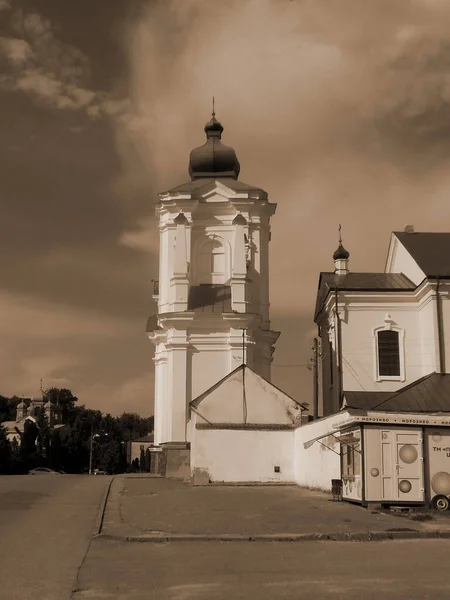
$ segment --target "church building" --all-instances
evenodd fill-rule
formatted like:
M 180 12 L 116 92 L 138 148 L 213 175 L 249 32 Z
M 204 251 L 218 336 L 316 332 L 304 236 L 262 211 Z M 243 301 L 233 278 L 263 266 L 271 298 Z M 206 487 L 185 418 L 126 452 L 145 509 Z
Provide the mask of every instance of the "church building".
M 160 233 L 159 284 L 154 297 L 158 304 L 158 312 L 148 319 L 147 333 L 155 347 L 155 445 L 166 447 L 168 473 L 174 466 L 187 476 L 200 471 L 204 474 L 213 467 L 219 480 L 224 471 L 217 461 L 229 460 L 231 448 L 239 446 L 238 437 L 242 437 L 242 447 L 247 447 L 249 438 L 256 435 L 259 444 L 283 430 L 290 432 L 300 421 L 304 407 L 270 384 L 272 355 L 279 333 L 271 329 L 269 310 L 269 262 L 270 220 L 277 209 L 263 189 L 239 181 L 240 165 L 234 149 L 221 143 L 223 128 L 214 113 L 205 127 L 206 142 L 191 152 L 189 160 L 190 181 L 160 194 L 156 209 Z M 282 477 L 278 444 L 272 442 L 273 454 L 266 450 L 265 467 L 251 478 Z M 214 465 L 208 464 L 214 448 Z
M 373 503 L 432 504 L 441 509 L 450 506 L 450 308 L 450 233 L 415 233 L 412 227 L 392 233 L 384 273 L 351 272 L 349 252 L 340 244 L 334 255 L 334 271 L 320 273 L 314 318 L 318 331 L 321 418 L 310 421 L 305 406 L 271 384 L 271 361 L 279 333 L 271 328 L 269 309 L 269 263 L 270 221 L 277 208 L 263 189 L 239 181 L 240 166 L 234 150 L 221 142 L 223 127 L 213 116 L 205 126 L 206 142 L 191 152 L 189 160 L 190 181 L 160 194 L 156 209 L 160 234 L 159 283 L 154 295 L 158 311 L 148 319 L 147 333 L 155 347 L 155 425 L 153 453 L 164 475 L 190 480 L 194 484 L 233 482 L 296 483 L 303 486 L 330 490 L 332 480 L 339 480 L 344 498 L 368 506 Z

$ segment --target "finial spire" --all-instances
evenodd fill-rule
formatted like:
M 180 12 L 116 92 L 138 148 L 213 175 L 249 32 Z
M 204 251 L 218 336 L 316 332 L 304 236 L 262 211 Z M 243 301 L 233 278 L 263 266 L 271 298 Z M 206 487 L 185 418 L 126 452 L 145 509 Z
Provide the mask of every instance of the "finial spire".
M 340 223 L 339 225 L 339 229 L 338 227 L 339 235 L 339 245 L 342 245 L 342 241 L 341 230 L 342 228 Z
M 212 99 L 213 108 L 212 112 L 212 116 L 215 117 L 215 100 L 214 95 Z

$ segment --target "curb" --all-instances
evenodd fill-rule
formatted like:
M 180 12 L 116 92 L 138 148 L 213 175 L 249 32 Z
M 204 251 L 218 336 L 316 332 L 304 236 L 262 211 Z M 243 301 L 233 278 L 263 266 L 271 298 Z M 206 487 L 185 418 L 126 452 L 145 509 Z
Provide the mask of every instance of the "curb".
M 330 541 L 346 541 L 361 542 L 418 539 L 427 539 L 450 538 L 450 531 L 414 531 L 387 531 L 352 533 L 339 533 L 275 534 L 248 535 L 230 534 L 167 534 L 122 536 L 106 534 L 99 534 L 100 539 L 144 543 L 196 542 L 293 542 Z
M 107 486 L 103 495 L 99 510 L 96 519 L 95 524 L 94 537 L 97 537 L 101 535 L 106 508 L 112 484 L 115 478 L 113 475 Z

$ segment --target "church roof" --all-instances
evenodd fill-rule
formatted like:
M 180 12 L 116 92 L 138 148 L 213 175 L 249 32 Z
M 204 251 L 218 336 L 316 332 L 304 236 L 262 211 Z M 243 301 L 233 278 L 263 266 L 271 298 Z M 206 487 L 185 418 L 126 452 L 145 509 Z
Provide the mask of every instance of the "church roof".
M 350 254 L 343 246 L 340 242 L 339 246 L 333 255 L 333 260 L 348 260 L 350 256 Z
M 225 145 L 221 142 L 222 133 L 224 129 L 220 122 L 216 120 L 214 110 L 210 121 L 205 125 L 204 129 L 207 139 L 203 145 L 191 151 L 189 161 L 189 173 L 192 180 L 216 176 L 237 179 L 240 171 L 240 164 L 233 148 Z
M 180 194 L 190 194 L 194 197 L 200 196 L 203 193 L 205 193 L 216 186 L 216 183 L 221 183 L 235 192 L 249 193 L 256 192 L 263 198 L 267 198 L 267 192 L 258 187 L 250 185 L 240 181 L 230 178 L 223 178 L 216 176 L 217 177 L 200 178 L 184 183 L 159 195 L 171 194 L 169 195 Z
M 320 275 L 316 305 L 315 310 L 315 318 L 318 315 L 330 291 L 338 290 L 345 291 L 353 291 L 370 292 L 377 291 L 381 292 L 386 291 L 390 292 L 413 291 L 416 287 L 414 283 L 402 273 L 357 273 L 351 272 L 341 275 L 329 272 L 322 272 Z
M 394 412 L 416 412 L 423 413 L 450 412 L 450 374 L 432 373 L 394 392 L 378 392 L 348 391 L 344 392 L 345 402 L 345 407 L 366 410 L 375 410 Z
M 273 388 L 279 392 L 280 392 L 287 398 L 306 411 L 308 410 L 308 406 L 299 402 L 292 397 L 259 374 L 256 374 L 250 367 L 245 364 L 242 364 L 228 374 L 204 392 L 191 401 L 190 405 L 195 408 L 212 392 L 221 386 L 226 380 L 230 379 L 234 376 L 241 371 L 248 370 L 250 371 L 259 378 L 267 383 Z
M 394 234 L 403 245 L 420 267 L 427 277 L 433 278 L 442 277 L 450 277 L 450 233 L 432 232 L 394 232 Z

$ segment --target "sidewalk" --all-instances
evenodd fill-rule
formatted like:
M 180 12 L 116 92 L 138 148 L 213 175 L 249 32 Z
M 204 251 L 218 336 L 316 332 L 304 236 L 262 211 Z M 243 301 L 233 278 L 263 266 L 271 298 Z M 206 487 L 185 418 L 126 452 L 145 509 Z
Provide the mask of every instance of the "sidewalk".
M 345 502 L 333 502 L 328 494 L 304 489 L 296 486 L 220 486 L 192 487 L 180 481 L 142 475 L 138 476 L 120 475 L 114 479 L 110 491 L 103 521 L 102 536 L 125 539 L 132 541 L 219 540 L 292 541 L 326 539 L 349 540 L 393 539 L 415 537 L 450 537 L 450 520 L 441 515 L 429 522 L 419 522 L 393 515 L 368 510 L 359 506 Z

